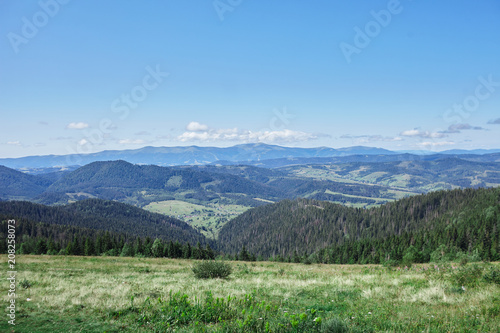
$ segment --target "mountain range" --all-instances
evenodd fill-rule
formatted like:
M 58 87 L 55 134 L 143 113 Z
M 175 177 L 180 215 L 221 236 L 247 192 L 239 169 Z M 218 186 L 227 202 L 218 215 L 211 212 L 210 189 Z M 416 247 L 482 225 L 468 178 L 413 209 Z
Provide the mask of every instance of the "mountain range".
M 162 166 L 185 165 L 195 165 L 217 163 L 247 164 L 247 162 L 279 159 L 300 158 L 326 158 L 358 155 L 362 156 L 399 155 L 402 159 L 406 155 L 418 156 L 433 155 L 437 154 L 423 151 L 396 152 L 380 148 L 359 146 L 335 149 L 326 147 L 308 148 L 297 148 L 257 143 L 255 144 L 243 144 L 230 147 L 200 147 L 196 146 L 176 147 L 146 147 L 130 150 L 113 150 L 87 154 L 52 155 L 40 156 L 31 156 L 16 158 L 0 158 L 0 164 L 15 169 L 24 169 L 76 166 L 80 166 L 98 161 L 123 160 L 135 164 L 157 165 Z M 500 149 L 492 150 L 448 151 L 438 153 L 437 155 L 461 155 L 465 154 L 480 155 L 496 153 L 500 153 Z

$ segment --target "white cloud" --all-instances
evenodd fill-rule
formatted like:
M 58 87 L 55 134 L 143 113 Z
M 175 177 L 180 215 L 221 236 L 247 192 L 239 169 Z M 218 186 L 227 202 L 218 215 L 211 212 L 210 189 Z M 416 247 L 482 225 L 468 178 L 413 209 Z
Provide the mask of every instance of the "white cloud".
M 400 137 L 396 136 L 397 137 L 393 137 L 378 135 L 351 135 L 348 134 L 340 136 L 341 139 L 351 139 L 356 140 L 361 143 L 380 142 L 390 142 L 400 141 L 404 140 Z
M 196 141 L 201 141 L 205 142 L 218 141 L 255 142 L 280 143 L 287 143 L 301 141 L 307 141 L 316 139 L 321 135 L 307 133 L 298 131 L 294 131 L 286 129 L 274 131 L 266 130 L 258 131 L 254 132 L 249 130 L 239 130 L 236 128 L 231 129 L 213 129 L 202 131 L 191 131 L 185 132 L 177 137 L 178 140 L 183 142 Z
M 208 126 L 204 124 L 200 124 L 199 122 L 191 122 L 186 126 L 186 130 L 189 131 L 193 132 L 206 131 L 208 130 Z
M 144 140 L 140 139 L 133 140 L 131 139 L 122 139 L 117 142 L 120 144 L 144 144 L 145 142 Z
M 447 137 L 447 135 L 441 132 L 434 132 L 422 131 L 418 129 L 413 129 L 411 130 L 407 130 L 400 133 L 401 136 L 411 137 L 430 138 L 442 138 Z
M 77 143 L 82 146 L 88 143 L 89 142 L 85 139 L 82 139 Z
M 416 145 L 422 147 L 430 149 L 431 148 L 445 146 L 455 145 L 455 142 L 450 142 L 446 141 L 444 142 L 425 142 L 419 143 Z
M 6 143 L 9 145 L 21 146 L 21 142 L 19 141 L 10 141 Z
M 488 121 L 488 124 L 500 124 L 500 118 L 496 118 L 498 119 L 495 119 Z
M 453 124 L 448 127 L 448 130 L 441 132 L 442 133 L 459 133 L 463 130 L 487 130 L 483 128 L 476 126 L 471 126 L 470 124 L 464 123 L 461 123 L 457 124 Z
M 80 122 L 71 122 L 73 123 L 69 123 L 66 127 L 68 129 L 82 129 L 90 127 L 88 123 Z

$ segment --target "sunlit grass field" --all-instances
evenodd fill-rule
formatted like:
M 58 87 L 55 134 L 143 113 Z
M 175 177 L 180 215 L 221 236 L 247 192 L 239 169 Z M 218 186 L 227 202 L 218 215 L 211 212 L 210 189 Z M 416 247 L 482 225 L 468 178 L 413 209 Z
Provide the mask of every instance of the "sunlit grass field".
M 145 210 L 170 216 L 180 219 L 195 228 L 207 237 L 213 238 L 217 236 L 221 228 L 231 219 L 239 215 L 249 209 L 249 207 L 233 204 L 209 204 L 205 206 L 191 203 L 180 200 L 166 200 L 168 201 L 153 202 L 144 207 Z
M 311 265 L 267 262 L 229 262 L 234 270 L 228 279 L 199 280 L 195 278 L 191 269 L 195 261 L 166 259 L 103 257 L 41 256 L 18 255 L 16 262 L 17 279 L 16 326 L 7 324 L 8 284 L 4 278 L 0 290 L 5 313 L 0 322 L 0 332 L 267 332 L 335 332 L 339 331 L 372 332 L 498 332 L 500 325 L 500 285 L 479 279 L 470 285 L 459 286 L 452 277 L 458 265 L 415 265 L 409 269 L 390 269 L 373 265 Z M 18 283 L 26 278 L 32 286 L 24 290 Z M 479 264 L 485 273 L 491 266 L 500 267 L 495 264 Z M 2 262 L 7 263 L 7 257 L 2 254 Z

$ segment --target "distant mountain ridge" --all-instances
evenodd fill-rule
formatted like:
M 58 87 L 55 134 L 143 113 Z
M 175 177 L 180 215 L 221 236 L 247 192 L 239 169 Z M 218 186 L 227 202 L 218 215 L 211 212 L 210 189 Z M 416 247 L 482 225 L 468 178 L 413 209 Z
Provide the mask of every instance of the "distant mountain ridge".
M 0 164 L 14 169 L 31 168 L 44 168 L 61 166 L 84 165 L 98 161 L 123 160 L 135 164 L 150 164 L 162 166 L 207 164 L 219 161 L 255 161 L 280 158 L 302 157 L 300 158 L 317 157 L 346 156 L 356 154 L 394 154 L 394 152 L 382 148 L 364 147 L 360 146 L 336 149 L 327 147 L 307 148 L 284 147 L 275 145 L 259 144 L 243 144 L 230 147 L 201 147 L 197 146 L 177 147 L 146 147 L 130 150 L 113 150 L 87 154 L 32 156 L 17 158 L 0 158 Z
M 385 149 L 373 147 L 358 146 L 339 148 L 320 147 L 312 148 L 287 147 L 257 143 L 252 144 L 242 144 L 229 147 L 209 147 L 189 146 L 167 147 L 145 147 L 137 149 L 121 150 L 111 150 L 88 154 L 30 156 L 18 158 L 0 158 L 0 164 L 15 169 L 30 169 L 59 167 L 82 166 L 94 162 L 100 161 L 123 160 L 133 164 L 147 164 L 162 166 L 191 165 L 220 164 L 247 164 L 258 165 L 264 161 L 294 159 L 299 159 L 303 165 L 305 159 L 336 159 L 351 156 L 358 156 L 363 158 L 382 156 L 398 158 L 397 160 L 428 158 L 432 156 L 454 155 L 455 156 L 470 155 L 478 157 L 485 155 L 498 154 L 497 161 L 500 160 L 500 149 L 454 150 L 440 152 L 414 151 L 392 151 Z

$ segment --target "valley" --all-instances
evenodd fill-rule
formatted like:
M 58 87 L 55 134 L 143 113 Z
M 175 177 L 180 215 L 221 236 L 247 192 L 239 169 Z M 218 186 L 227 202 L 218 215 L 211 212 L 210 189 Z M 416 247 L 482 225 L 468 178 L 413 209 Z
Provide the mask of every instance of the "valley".
M 153 202 L 143 207 L 143 209 L 153 212 L 162 214 L 176 218 L 189 224 L 207 237 L 216 239 L 219 231 L 229 220 L 239 215 L 249 209 L 250 207 L 238 205 L 210 204 L 204 206 L 179 200 L 167 200 L 169 201 Z

